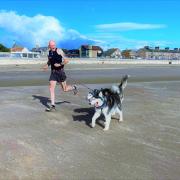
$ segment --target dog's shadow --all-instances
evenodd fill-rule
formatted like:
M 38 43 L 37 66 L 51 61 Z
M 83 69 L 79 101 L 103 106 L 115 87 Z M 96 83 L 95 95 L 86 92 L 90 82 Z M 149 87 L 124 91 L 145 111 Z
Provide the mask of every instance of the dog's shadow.
M 73 115 L 73 120 L 76 121 L 82 122 L 84 121 L 87 126 L 91 127 L 91 121 L 94 114 L 94 108 L 92 107 L 88 108 L 80 108 L 74 109 L 74 111 L 76 114 L 79 113 L 78 115 Z M 101 116 L 96 120 L 96 124 L 100 125 L 98 126 L 104 127 L 103 123 L 102 125 L 102 120 L 104 120 L 104 118 L 105 117 Z
M 34 100 L 38 99 L 41 104 L 47 108 L 51 107 L 49 105 L 50 101 L 51 102 L 49 98 L 47 97 L 40 96 L 36 95 L 32 95 L 33 99 Z M 59 102 L 54 103 L 56 104 L 69 103 L 71 102 L 68 101 L 63 101 Z

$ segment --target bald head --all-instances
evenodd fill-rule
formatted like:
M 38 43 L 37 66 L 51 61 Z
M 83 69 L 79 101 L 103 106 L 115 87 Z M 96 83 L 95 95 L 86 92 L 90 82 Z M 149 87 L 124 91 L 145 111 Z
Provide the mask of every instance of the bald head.
M 48 45 L 51 50 L 55 50 L 56 49 L 56 45 L 55 41 L 51 40 L 49 41 L 49 45 Z

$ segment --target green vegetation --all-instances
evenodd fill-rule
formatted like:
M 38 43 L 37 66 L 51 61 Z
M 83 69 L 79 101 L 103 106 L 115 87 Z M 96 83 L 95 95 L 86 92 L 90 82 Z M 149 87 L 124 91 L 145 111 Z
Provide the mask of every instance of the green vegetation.
M 6 47 L 2 44 L 0 44 L 0 52 L 10 52 L 10 49 Z

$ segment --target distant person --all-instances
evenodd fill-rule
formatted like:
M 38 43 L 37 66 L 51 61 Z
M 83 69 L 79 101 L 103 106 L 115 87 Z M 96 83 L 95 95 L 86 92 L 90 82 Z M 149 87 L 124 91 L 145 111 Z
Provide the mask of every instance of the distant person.
M 66 75 L 64 71 L 64 64 L 65 66 L 68 62 L 68 61 L 65 57 L 64 52 L 60 49 L 56 48 L 56 44 L 55 41 L 51 40 L 49 42 L 49 51 L 47 64 L 42 67 L 44 68 L 42 69 L 47 70 L 50 65 L 51 67 L 51 72 L 49 80 L 50 84 L 49 88 L 50 90 L 51 102 L 51 106 L 45 110 L 48 111 L 55 111 L 55 91 L 56 83 L 59 83 L 63 90 L 63 91 L 67 92 L 68 91 L 73 91 L 74 95 L 78 94 L 77 93 L 77 87 L 75 86 L 67 85 L 66 80 Z

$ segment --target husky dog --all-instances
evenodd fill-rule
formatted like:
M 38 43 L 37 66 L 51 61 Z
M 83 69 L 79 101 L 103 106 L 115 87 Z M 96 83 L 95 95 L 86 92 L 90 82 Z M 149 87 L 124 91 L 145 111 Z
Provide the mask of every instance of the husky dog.
M 101 90 L 95 89 L 87 94 L 87 99 L 89 102 L 89 104 L 94 106 L 95 108 L 95 112 L 92 118 L 92 122 L 90 126 L 95 127 L 96 119 L 102 114 L 104 115 L 105 119 L 105 125 L 104 130 L 108 130 L 110 125 L 111 117 L 117 113 L 119 114 L 119 122 L 122 122 L 123 120 L 122 107 L 122 103 L 124 98 L 123 91 L 127 84 L 128 75 L 127 75 L 123 77 L 120 84 L 118 85 L 114 85 L 110 88 L 100 89 Z

